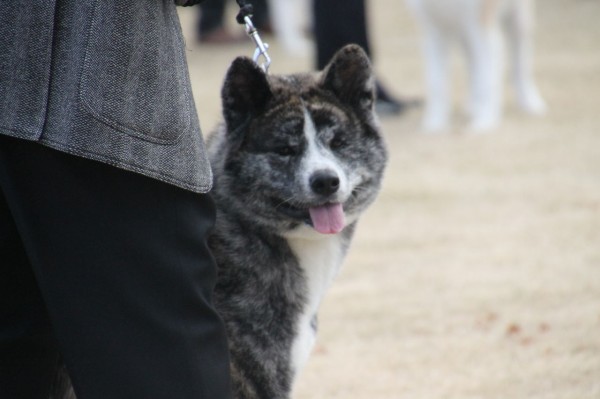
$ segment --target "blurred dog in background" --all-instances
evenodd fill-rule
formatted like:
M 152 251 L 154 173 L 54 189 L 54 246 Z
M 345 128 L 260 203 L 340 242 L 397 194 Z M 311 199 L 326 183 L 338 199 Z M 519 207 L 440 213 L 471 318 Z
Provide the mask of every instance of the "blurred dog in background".
M 537 115 L 545 113 L 546 106 L 534 82 L 532 73 L 534 8 L 533 0 L 406 0 L 421 26 L 424 37 L 423 47 L 426 66 L 427 94 L 427 105 L 422 127 L 429 132 L 441 131 L 447 128 L 450 120 L 449 59 L 449 52 L 451 45 L 457 43 L 463 47 L 468 62 L 469 92 L 467 108 L 470 118 L 469 127 L 472 131 L 483 132 L 497 127 L 501 118 L 503 79 L 503 52 L 502 31 L 504 31 L 509 47 L 510 68 L 519 106 L 527 113 Z

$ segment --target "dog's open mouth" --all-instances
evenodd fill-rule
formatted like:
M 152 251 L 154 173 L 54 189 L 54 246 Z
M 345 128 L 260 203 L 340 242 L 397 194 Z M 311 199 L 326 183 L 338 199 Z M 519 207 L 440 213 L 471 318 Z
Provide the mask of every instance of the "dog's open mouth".
M 345 214 L 341 203 L 327 203 L 318 205 L 303 207 L 297 207 L 289 203 L 284 203 L 277 206 L 277 210 L 287 216 L 310 225 L 318 232 L 324 234 L 336 234 L 342 231 L 345 226 Z

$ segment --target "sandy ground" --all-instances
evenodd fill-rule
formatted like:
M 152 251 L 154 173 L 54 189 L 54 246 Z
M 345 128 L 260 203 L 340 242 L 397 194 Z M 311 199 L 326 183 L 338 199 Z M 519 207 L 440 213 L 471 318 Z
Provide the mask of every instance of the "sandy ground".
M 600 399 L 600 22 L 599 0 L 542 0 L 537 3 L 536 72 L 540 88 L 551 109 L 545 118 L 532 118 L 519 114 L 507 89 L 506 116 L 501 129 L 486 136 L 470 136 L 459 129 L 444 136 L 430 137 L 419 132 L 420 109 L 402 116 L 381 118 L 391 157 L 381 197 L 362 220 L 351 252 L 321 311 L 318 345 L 296 388 L 295 399 L 502 398 Z M 398 94 L 420 97 L 423 91 L 423 74 L 418 32 L 401 0 L 373 0 L 369 7 L 377 73 Z M 225 47 L 197 46 L 193 37 L 194 10 L 183 10 L 181 16 L 188 39 L 190 70 L 203 129 L 210 132 L 220 117 L 219 89 L 225 70 L 235 56 L 252 54 L 251 42 Z M 313 60 L 288 56 L 271 36 L 272 74 L 308 70 Z M 460 104 L 464 102 L 465 74 L 457 57 L 455 64 L 457 116 L 460 122 Z

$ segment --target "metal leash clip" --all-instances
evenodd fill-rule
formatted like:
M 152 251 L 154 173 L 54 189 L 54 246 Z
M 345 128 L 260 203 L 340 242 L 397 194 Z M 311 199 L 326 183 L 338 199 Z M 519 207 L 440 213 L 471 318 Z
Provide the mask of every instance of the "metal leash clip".
M 256 46 L 253 57 L 253 61 L 262 68 L 265 73 L 268 73 L 268 70 L 271 63 L 271 59 L 267 51 L 268 47 L 268 44 L 263 42 L 259 35 L 257 30 L 253 24 L 251 19 L 252 15 L 252 6 L 245 1 L 241 0 L 237 0 L 238 3 L 241 9 L 236 19 L 241 24 L 245 24 L 245 29 L 248 36 L 252 39 Z M 258 61 L 262 55 L 264 62 L 260 65 Z

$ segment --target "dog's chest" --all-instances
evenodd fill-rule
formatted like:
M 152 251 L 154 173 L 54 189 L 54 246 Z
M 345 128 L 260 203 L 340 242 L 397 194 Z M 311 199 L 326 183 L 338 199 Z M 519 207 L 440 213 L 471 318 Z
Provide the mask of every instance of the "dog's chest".
M 336 276 L 344 256 L 344 238 L 340 235 L 325 236 L 321 235 L 316 239 L 293 238 L 288 240 L 289 245 L 297 259 L 306 279 L 306 302 L 297 322 L 296 335 L 292 346 L 291 361 L 292 370 L 296 373 L 301 370 L 308 358 L 315 340 L 315 325 L 316 317 L 319 306 L 327 290 Z

